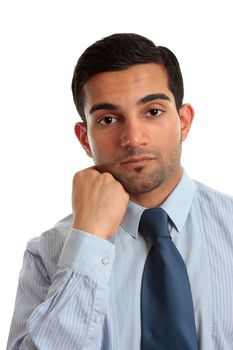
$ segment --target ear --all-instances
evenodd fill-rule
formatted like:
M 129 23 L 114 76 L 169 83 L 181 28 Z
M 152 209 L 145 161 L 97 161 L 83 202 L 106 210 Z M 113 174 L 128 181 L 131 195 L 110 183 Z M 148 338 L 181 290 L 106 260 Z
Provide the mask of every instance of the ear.
M 181 127 L 181 140 L 183 141 L 187 138 L 194 116 L 195 113 L 193 107 L 189 104 L 184 104 L 180 107 L 179 112 Z
M 76 123 L 74 128 L 75 132 L 76 135 L 80 143 L 86 152 L 88 156 L 92 157 L 90 146 L 88 141 L 87 132 L 87 128 L 86 124 L 82 122 L 77 122 L 79 123 Z

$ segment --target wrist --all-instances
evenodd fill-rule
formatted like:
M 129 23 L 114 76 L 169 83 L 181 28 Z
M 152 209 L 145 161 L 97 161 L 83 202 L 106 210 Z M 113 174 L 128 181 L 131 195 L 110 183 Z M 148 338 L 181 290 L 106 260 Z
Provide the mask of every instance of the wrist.
M 77 230 L 86 232 L 93 235 L 106 240 L 109 238 L 110 238 L 111 234 L 102 227 L 99 227 L 97 224 L 93 225 L 89 223 L 82 224 L 82 223 L 75 220 L 74 220 L 72 225 L 73 229 L 77 229 Z

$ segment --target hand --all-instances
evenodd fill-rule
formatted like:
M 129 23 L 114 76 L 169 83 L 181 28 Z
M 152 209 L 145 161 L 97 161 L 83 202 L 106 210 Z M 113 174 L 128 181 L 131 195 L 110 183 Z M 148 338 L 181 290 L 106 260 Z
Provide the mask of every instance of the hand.
M 72 204 L 73 208 L 73 228 L 85 231 L 105 239 L 107 239 L 115 234 L 122 219 L 126 211 L 129 199 L 129 194 L 124 189 L 120 182 L 118 182 L 109 172 L 101 173 L 93 168 L 89 168 L 76 173 L 73 180 Z

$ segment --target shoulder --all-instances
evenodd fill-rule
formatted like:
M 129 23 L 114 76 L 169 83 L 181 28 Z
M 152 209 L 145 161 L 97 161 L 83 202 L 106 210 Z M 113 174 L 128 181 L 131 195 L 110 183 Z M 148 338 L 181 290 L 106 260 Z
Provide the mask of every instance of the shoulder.
M 196 186 L 196 196 L 203 200 L 205 200 L 210 203 L 217 203 L 215 204 L 222 203 L 226 203 L 229 207 L 233 208 L 233 196 L 229 195 L 230 194 L 223 193 L 204 184 L 200 182 L 196 181 L 194 181 L 194 182 Z
M 196 186 L 196 190 L 194 196 L 194 206 L 198 208 L 198 212 L 202 214 L 199 214 L 206 219 L 204 220 L 210 222 L 215 222 L 215 224 L 223 229 L 225 226 L 228 230 L 232 231 L 233 207 L 233 197 L 230 195 L 221 192 L 205 185 L 195 180 L 194 182 Z
M 32 256 L 34 260 L 39 260 L 44 266 L 46 270 L 52 274 L 56 267 L 67 236 L 71 228 L 72 222 L 72 214 L 63 219 L 58 222 L 55 226 L 48 230 L 42 233 L 40 236 L 33 238 L 27 243 L 26 252 Z

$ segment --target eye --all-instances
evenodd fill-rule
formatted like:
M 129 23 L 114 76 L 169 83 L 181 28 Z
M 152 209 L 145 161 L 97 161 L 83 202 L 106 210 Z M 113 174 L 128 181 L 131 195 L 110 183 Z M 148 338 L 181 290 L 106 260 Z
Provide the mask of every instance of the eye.
M 148 111 L 148 113 L 149 115 L 154 117 L 155 116 L 159 116 L 163 111 L 159 109 L 155 108 L 151 109 Z
M 116 122 L 117 120 L 117 118 L 112 116 L 107 116 L 105 117 L 100 120 L 99 119 L 99 124 L 104 125 L 110 125 Z

